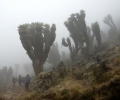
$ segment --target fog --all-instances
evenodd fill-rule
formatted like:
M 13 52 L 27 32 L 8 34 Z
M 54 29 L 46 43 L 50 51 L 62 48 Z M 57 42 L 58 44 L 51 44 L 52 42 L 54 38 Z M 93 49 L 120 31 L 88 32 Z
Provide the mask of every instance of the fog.
M 61 41 L 64 36 L 65 38 L 69 36 L 69 33 L 67 29 L 64 25 L 64 21 L 66 21 L 69 16 L 73 13 L 76 13 L 83 9 L 84 11 L 85 9 L 86 16 L 85 21 L 86 19 L 86 24 L 91 27 L 91 23 L 98 21 L 101 30 L 107 33 L 109 27 L 103 23 L 103 20 L 106 15 L 107 17 L 107 14 L 111 14 L 116 25 L 118 28 L 120 25 L 120 13 L 119 8 L 120 0 L 0 0 L 0 5 L 1 3 L 0 10 L 0 23 L 1 21 L 0 28 L 0 67 L 7 66 L 12 66 L 16 63 L 20 64 L 20 67 L 22 67 L 24 63 L 31 63 L 31 61 L 27 55 L 26 52 L 22 46 L 17 29 L 17 27 L 21 24 L 35 22 L 41 22 L 50 24 L 55 23 L 57 28 L 56 33 L 56 41 L 58 42 L 60 50 L 59 51 L 68 50 L 68 48 L 62 47 L 61 49 Z

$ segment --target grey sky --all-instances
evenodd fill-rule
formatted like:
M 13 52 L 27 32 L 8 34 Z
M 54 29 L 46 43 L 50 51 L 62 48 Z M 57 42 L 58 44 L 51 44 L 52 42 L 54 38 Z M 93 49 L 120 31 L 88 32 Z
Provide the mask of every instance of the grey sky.
M 26 55 L 26 51 L 24 50 L 20 41 L 18 32 L 17 31 L 17 27 L 21 24 L 25 23 L 38 22 L 42 22 L 50 24 L 55 23 L 57 28 L 56 34 L 57 34 L 56 42 L 57 41 L 59 41 L 59 43 L 61 42 L 61 38 L 69 36 L 69 33 L 63 23 L 65 22 L 70 15 L 72 13 L 76 13 L 83 9 L 86 13 L 86 24 L 90 26 L 92 22 L 98 21 L 102 30 L 104 30 L 110 28 L 106 26 L 103 22 L 104 17 L 108 14 L 111 14 L 115 22 L 116 23 L 120 22 L 120 10 L 119 12 L 120 6 L 120 0 L 0 0 L 0 23 L 1 21 L 0 28 L 0 66 L 7 65 L 15 65 L 13 64 L 18 63 L 22 64 L 26 62 L 30 62 L 30 60 L 28 56 Z

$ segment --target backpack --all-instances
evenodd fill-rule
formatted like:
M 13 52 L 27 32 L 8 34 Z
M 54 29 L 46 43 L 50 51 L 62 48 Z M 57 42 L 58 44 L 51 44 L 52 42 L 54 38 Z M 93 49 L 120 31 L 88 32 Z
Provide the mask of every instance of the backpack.
M 30 83 L 30 77 L 26 77 L 26 82 L 29 83 Z

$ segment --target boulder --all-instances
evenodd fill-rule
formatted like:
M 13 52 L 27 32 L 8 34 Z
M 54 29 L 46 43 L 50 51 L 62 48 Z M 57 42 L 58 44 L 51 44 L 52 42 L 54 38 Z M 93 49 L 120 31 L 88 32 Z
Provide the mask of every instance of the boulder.
M 37 82 L 36 80 L 35 85 L 34 89 L 40 92 L 48 89 L 53 85 L 53 72 L 51 71 L 49 72 L 41 72 L 37 77 Z

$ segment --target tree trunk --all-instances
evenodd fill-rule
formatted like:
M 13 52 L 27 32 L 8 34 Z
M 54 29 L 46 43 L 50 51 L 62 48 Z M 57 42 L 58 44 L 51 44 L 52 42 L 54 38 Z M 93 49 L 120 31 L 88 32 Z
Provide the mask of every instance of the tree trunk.
M 42 64 L 39 62 L 33 62 L 33 68 L 35 72 L 35 73 L 37 77 L 39 73 L 43 71 L 43 64 Z

